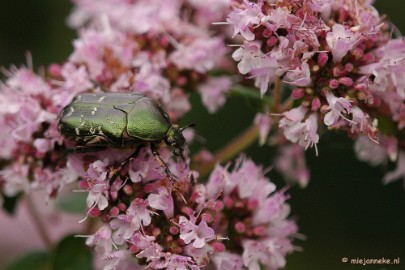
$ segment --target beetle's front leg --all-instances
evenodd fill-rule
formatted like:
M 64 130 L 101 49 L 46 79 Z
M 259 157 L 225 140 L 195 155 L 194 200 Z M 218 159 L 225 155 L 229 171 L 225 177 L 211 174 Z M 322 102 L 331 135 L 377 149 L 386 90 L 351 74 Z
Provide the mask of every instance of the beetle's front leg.
M 161 157 L 160 154 L 157 149 L 156 145 L 153 144 L 155 143 L 150 143 L 151 149 L 153 155 L 159 163 L 161 167 L 165 170 L 165 172 L 171 181 L 173 178 L 176 182 L 178 180 L 176 176 L 172 173 L 171 172 L 167 165 Z
M 133 153 L 127 158 L 123 161 L 121 163 L 117 168 L 111 170 L 109 177 L 110 181 L 115 180 L 119 173 L 122 169 L 123 168 L 134 158 L 138 155 L 140 151 L 143 147 L 143 145 L 139 145 Z

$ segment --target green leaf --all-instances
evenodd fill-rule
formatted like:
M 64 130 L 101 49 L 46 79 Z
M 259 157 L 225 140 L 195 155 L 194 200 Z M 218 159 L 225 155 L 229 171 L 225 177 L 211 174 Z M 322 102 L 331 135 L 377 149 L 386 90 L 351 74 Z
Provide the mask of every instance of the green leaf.
M 78 270 L 88 270 L 92 269 L 92 255 L 89 248 L 85 244 L 84 238 L 76 238 L 72 235 L 64 238 L 59 244 L 56 249 L 53 266 L 53 269 L 64 270 L 69 270 L 73 269 Z
M 16 208 L 18 202 L 21 197 L 21 193 L 19 194 L 15 195 L 17 196 L 9 197 L 4 195 L 4 202 L 2 207 L 10 214 L 14 214 L 14 212 Z
M 66 212 L 71 213 L 81 213 L 85 212 L 86 208 L 86 200 L 88 193 L 82 192 L 84 193 L 71 193 L 65 196 L 62 196 L 58 198 L 56 203 L 58 208 Z
M 48 253 L 44 251 L 37 251 L 28 254 L 18 259 L 11 264 L 7 267 L 6 266 L 5 270 L 24 270 L 28 269 L 33 270 L 51 270 L 51 260 L 52 256 Z

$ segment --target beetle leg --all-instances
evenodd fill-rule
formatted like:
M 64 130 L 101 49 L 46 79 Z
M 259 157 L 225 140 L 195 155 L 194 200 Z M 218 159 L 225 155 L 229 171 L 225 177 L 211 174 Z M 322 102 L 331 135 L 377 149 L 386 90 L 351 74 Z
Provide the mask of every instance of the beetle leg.
M 159 152 L 158 151 L 156 147 L 152 142 L 150 145 L 151 146 L 151 150 L 153 155 L 156 159 L 160 165 L 162 167 L 169 178 L 170 180 L 174 180 L 173 179 L 177 181 L 178 180 L 176 176 L 169 170 L 168 166 L 161 157 Z
M 175 189 L 176 191 L 177 189 L 178 193 L 186 205 L 188 203 L 180 190 L 180 189 L 176 182 L 178 181 L 178 179 L 169 169 L 167 165 L 161 157 L 156 147 L 153 143 L 150 143 L 151 147 L 152 153 L 156 159 L 160 164 L 163 169 L 164 167 L 165 172 Z M 175 181 L 172 180 L 174 179 Z
M 121 163 L 118 167 L 112 170 L 111 170 L 109 178 L 110 180 L 114 180 L 118 175 L 118 174 L 131 160 L 132 159 L 137 156 L 142 148 L 142 146 L 141 145 L 136 148 L 136 149 L 130 156 L 123 161 Z

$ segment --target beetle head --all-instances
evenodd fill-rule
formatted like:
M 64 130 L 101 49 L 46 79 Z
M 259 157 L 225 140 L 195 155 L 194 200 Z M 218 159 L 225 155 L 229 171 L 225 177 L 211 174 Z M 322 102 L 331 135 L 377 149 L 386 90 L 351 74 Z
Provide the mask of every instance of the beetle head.
M 194 126 L 194 124 L 190 124 L 180 129 L 178 125 L 172 125 L 170 129 L 168 131 L 165 140 L 166 144 L 172 146 L 174 155 L 180 155 L 184 160 L 183 154 L 184 146 L 186 142 L 186 141 L 182 133 L 184 129 Z

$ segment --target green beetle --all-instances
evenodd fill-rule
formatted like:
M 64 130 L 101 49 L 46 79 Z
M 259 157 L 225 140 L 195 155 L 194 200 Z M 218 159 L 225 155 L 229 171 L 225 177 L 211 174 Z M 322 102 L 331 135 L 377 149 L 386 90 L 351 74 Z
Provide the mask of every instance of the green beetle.
M 156 147 L 157 144 L 163 141 L 168 145 L 172 147 L 174 155 L 180 155 L 184 160 L 183 152 L 185 141 L 182 131 L 191 125 L 181 128 L 177 125 L 173 124 L 168 114 L 158 102 L 151 98 L 139 94 L 129 93 L 84 93 L 75 97 L 73 101 L 62 110 L 59 120 L 59 130 L 63 136 L 74 140 L 78 142 L 79 146 L 89 148 L 122 148 L 135 147 L 139 148 L 146 143 L 150 144 L 154 155 L 168 174 L 171 174 L 163 160 L 161 159 Z

